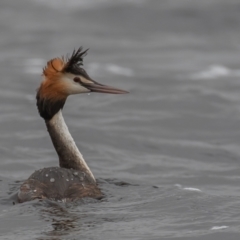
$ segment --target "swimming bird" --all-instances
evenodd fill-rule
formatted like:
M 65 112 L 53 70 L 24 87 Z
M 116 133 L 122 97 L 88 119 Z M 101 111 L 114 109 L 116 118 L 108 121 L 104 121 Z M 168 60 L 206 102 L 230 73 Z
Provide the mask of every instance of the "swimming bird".
M 45 120 L 46 126 L 59 159 L 59 167 L 50 167 L 41 169 L 34 172 L 20 187 L 17 195 L 19 203 L 36 199 L 47 199 L 65 202 L 77 200 L 86 197 L 97 198 L 101 198 L 103 195 L 97 184 L 94 176 L 76 145 L 63 118 L 62 111 L 68 95 L 95 92 L 117 94 L 123 94 L 129 92 L 120 89 L 101 84 L 91 79 L 83 67 L 83 58 L 87 53 L 88 49 L 84 51 L 81 46 L 78 50 L 74 50 L 71 56 L 51 59 L 43 70 L 43 80 L 37 92 L 36 98 L 37 102 L 37 106 L 40 116 Z

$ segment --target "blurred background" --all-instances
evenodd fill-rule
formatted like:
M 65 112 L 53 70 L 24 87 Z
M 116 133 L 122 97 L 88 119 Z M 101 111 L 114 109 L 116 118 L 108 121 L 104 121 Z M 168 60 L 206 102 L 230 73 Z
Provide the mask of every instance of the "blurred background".
M 13 239 L 85 239 L 218 239 L 239 239 L 240 205 L 240 18 L 240 0 L 124 0 L 120 1 L 106 0 L 1 0 L 0 5 L 0 193 L 0 239 Z M 82 203 L 70 205 L 35 202 L 13 205 L 11 196 L 16 193 L 22 181 L 29 177 L 35 170 L 45 167 L 58 165 L 58 160 L 43 120 L 39 116 L 36 108 L 35 93 L 41 81 L 42 69 L 49 59 L 69 54 L 80 46 L 90 49 L 84 60 L 84 67 L 94 80 L 130 91 L 128 95 L 119 96 L 98 94 L 72 96 L 68 99 L 63 112 L 71 133 L 97 179 L 105 195 L 102 201 L 87 200 Z

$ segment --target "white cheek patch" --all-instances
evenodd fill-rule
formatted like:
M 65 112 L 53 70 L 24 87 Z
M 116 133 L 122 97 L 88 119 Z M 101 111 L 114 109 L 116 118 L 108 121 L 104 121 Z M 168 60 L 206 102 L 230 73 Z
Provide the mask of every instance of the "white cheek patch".
M 73 84 L 69 86 L 68 91 L 69 89 L 69 94 L 75 94 L 86 93 L 90 92 L 90 90 L 80 85 L 79 83 L 73 82 Z
M 66 93 L 69 95 L 75 94 L 86 93 L 90 92 L 90 90 L 82 86 L 80 83 L 76 82 L 73 80 L 75 76 L 71 74 L 71 76 L 66 76 L 62 78 L 61 77 L 61 81 L 63 81 L 65 88 Z

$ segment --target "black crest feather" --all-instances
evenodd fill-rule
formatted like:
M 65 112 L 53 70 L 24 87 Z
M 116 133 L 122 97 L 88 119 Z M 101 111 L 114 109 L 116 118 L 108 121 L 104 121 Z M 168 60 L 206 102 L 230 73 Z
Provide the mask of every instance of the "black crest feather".
M 65 68 L 64 66 L 64 71 L 67 72 L 74 74 L 80 74 L 82 73 L 82 69 L 81 66 L 83 66 L 83 57 L 87 55 L 87 53 L 88 49 L 87 49 L 83 51 L 83 49 L 81 46 L 78 50 L 74 50 L 70 58 L 67 59 L 67 62 Z

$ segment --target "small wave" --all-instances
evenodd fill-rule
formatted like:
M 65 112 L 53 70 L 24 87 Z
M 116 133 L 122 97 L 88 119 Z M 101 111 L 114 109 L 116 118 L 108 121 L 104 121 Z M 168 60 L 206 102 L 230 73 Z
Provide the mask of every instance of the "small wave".
M 214 79 L 222 77 L 231 76 L 240 76 L 240 69 L 238 69 L 234 70 L 221 65 L 211 65 L 205 70 L 195 73 L 190 76 L 192 80 L 193 79 Z
M 72 10 L 81 9 L 81 10 L 95 8 L 100 6 L 105 5 L 109 6 L 109 4 L 113 5 L 114 4 L 120 4 L 116 1 L 117 2 L 110 0 L 87 0 L 89 1 L 83 0 L 67 0 L 69 1 L 61 0 L 50 0 L 52 1 L 46 0 L 36 0 L 34 1 L 38 4 L 46 5 L 52 8 L 59 9 L 74 9 Z M 121 3 L 121 4 L 126 3 L 136 4 L 140 4 L 146 1 L 147 0 L 122 0 Z
M 29 58 L 31 59 L 26 59 L 24 62 L 24 70 L 26 73 L 33 74 L 41 74 L 42 72 L 43 67 L 46 63 L 46 60 L 39 58 Z
M 176 184 L 174 185 L 180 189 L 188 191 L 201 192 L 202 192 L 200 189 L 196 188 L 188 187 L 184 187 L 180 184 Z
M 134 72 L 132 69 L 113 64 L 108 64 L 90 63 L 87 68 L 91 74 L 92 75 L 96 76 L 103 75 L 104 77 L 105 73 L 105 72 L 109 72 L 116 75 L 120 75 L 130 77 L 134 76 Z
M 230 227 L 228 226 L 215 226 L 210 229 L 212 230 L 220 230 L 225 229 Z

